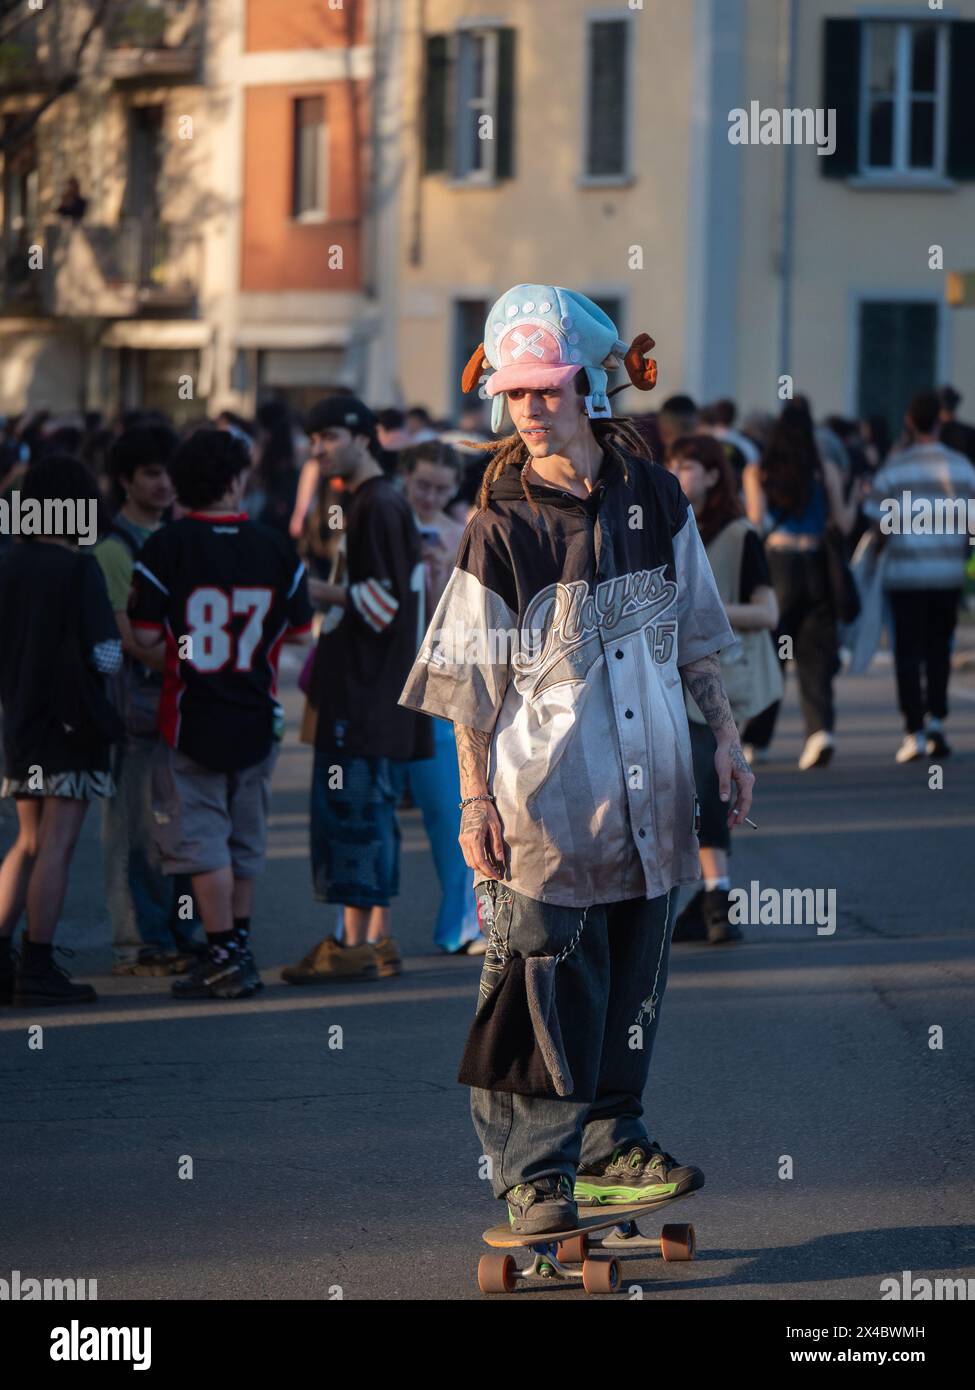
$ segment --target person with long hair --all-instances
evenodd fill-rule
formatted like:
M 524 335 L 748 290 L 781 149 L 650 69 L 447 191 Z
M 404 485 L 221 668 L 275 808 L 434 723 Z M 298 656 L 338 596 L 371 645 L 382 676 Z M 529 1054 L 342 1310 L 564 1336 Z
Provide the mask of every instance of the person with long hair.
M 472 1118 L 491 1167 L 493 1196 L 506 1202 L 512 1229 L 520 1234 L 572 1228 L 578 1221 L 577 1203 L 632 1201 L 693 1191 L 705 1181 L 700 1168 L 675 1159 L 650 1137 L 641 1106 L 668 971 L 671 895 L 677 884 L 699 879 L 692 764 L 682 688 L 683 675 L 717 737 L 717 770 L 731 820 L 747 815 L 754 781 L 744 759 L 715 653 L 733 641 L 692 514 L 675 478 L 651 462 L 633 425 L 611 415 L 607 373 L 624 363 L 633 385 L 653 386 L 657 369 L 644 357 L 648 334 L 626 343 L 609 317 L 589 298 L 562 286 L 517 285 L 496 302 L 461 381 L 465 393 L 475 388 L 484 369 L 497 433 L 507 409 L 515 430 L 497 443 L 453 570 L 399 702 L 453 723 L 461 780 L 460 835 L 488 945 L 459 1080 L 471 1088 Z M 640 1047 L 632 1046 L 630 1023 L 640 1028 Z
M 806 737 L 798 766 L 804 770 L 827 765 L 833 756 L 835 715 L 832 680 L 839 669 L 837 621 L 830 590 L 826 553 L 826 528 L 834 525 L 845 538 L 852 531 L 860 502 L 855 491 L 845 499 L 843 481 L 837 465 L 819 455 L 811 416 L 803 403 L 788 403 L 771 431 L 760 463 L 744 469 L 743 486 L 749 520 L 765 532 L 765 543 L 780 614 L 777 638 L 788 638 L 798 673 L 800 703 Z
M 778 620 L 778 607 L 761 538 L 744 516 L 734 471 L 723 444 L 715 437 L 699 434 L 676 440 L 668 450 L 667 463 L 692 507 L 729 623 L 739 639 L 734 646 L 721 653 L 719 659 L 734 714 L 740 727 L 781 698 L 782 680 L 770 635 Z M 741 929 L 729 919 L 731 833 L 715 767 L 716 738 L 690 696 L 687 706 L 696 787 L 701 809 L 700 843 L 703 884 L 676 919 L 672 940 L 723 944 L 741 940 Z

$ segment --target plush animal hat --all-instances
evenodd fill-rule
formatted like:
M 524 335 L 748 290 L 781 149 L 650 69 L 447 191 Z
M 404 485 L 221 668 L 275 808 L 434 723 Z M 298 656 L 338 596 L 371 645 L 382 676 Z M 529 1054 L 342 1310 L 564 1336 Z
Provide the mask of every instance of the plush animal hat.
M 580 371 L 586 371 L 588 390 L 584 400 L 590 418 L 612 417 L 606 373 L 625 363 L 631 384 L 648 391 L 656 384 L 656 363 L 642 355 L 655 345 L 648 334 L 640 334 L 630 345 L 620 338 L 612 320 L 588 297 L 563 287 L 525 284 L 510 289 L 494 304 L 487 318 L 484 337 L 465 367 L 461 383 L 466 394 L 482 384 L 487 395 L 493 398 L 492 429 L 496 434 L 501 429 L 506 405 L 505 391 L 518 388 L 540 388 L 564 385 Z

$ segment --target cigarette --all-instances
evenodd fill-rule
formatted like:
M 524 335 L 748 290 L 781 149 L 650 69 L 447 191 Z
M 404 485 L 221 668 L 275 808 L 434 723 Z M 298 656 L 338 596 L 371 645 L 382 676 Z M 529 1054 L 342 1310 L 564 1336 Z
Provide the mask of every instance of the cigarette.
M 744 821 L 745 823 L 753 828 L 758 828 L 757 824 L 750 819 L 745 816 Z

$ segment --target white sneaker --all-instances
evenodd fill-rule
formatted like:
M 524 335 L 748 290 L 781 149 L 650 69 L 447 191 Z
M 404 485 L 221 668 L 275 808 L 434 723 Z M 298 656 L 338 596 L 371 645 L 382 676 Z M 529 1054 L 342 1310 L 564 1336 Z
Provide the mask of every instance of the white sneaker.
M 472 956 L 484 955 L 488 948 L 488 940 L 482 935 L 479 936 L 466 943 L 465 954 Z
M 824 730 L 819 730 L 808 737 L 798 763 L 799 770 L 808 770 L 814 767 L 827 765 L 831 759 L 834 749 L 834 741 L 832 735 Z
M 924 756 L 926 752 L 926 738 L 924 733 L 919 732 L 905 735 L 903 740 L 895 755 L 896 763 L 905 763 Z

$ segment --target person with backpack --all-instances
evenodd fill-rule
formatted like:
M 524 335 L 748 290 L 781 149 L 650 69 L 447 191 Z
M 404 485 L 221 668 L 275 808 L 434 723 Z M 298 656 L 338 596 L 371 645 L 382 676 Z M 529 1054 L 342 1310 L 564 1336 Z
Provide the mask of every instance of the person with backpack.
M 129 427 L 114 441 L 108 456 L 108 471 L 116 510 L 111 526 L 94 551 L 103 573 L 125 655 L 121 670 L 112 682 L 111 693 L 125 725 L 125 737 L 112 747 L 112 769 L 117 795 L 104 803 L 102 830 L 104 881 L 115 955 L 114 974 L 153 976 L 183 973 L 194 960 L 188 930 L 179 932 L 172 880 L 164 874 L 151 833 L 150 787 L 152 757 L 158 737 L 157 716 L 163 681 L 164 643 L 146 647 L 136 641 L 128 616 L 135 564 L 148 538 L 160 528 L 175 496 L 167 467 L 179 441 L 167 426 L 153 424 Z
M 778 607 L 761 538 L 744 515 L 734 470 L 720 439 L 703 434 L 679 438 L 668 449 L 667 466 L 676 476 L 691 507 L 726 614 L 737 640 L 719 655 L 722 676 L 737 726 L 741 728 L 781 699 L 784 685 L 771 635 L 778 621 Z M 695 701 L 687 692 L 686 703 L 696 788 L 701 810 L 700 847 L 703 883 L 674 922 L 672 941 L 722 945 L 742 940 L 741 929 L 729 920 L 731 833 L 715 767 L 716 738 Z

